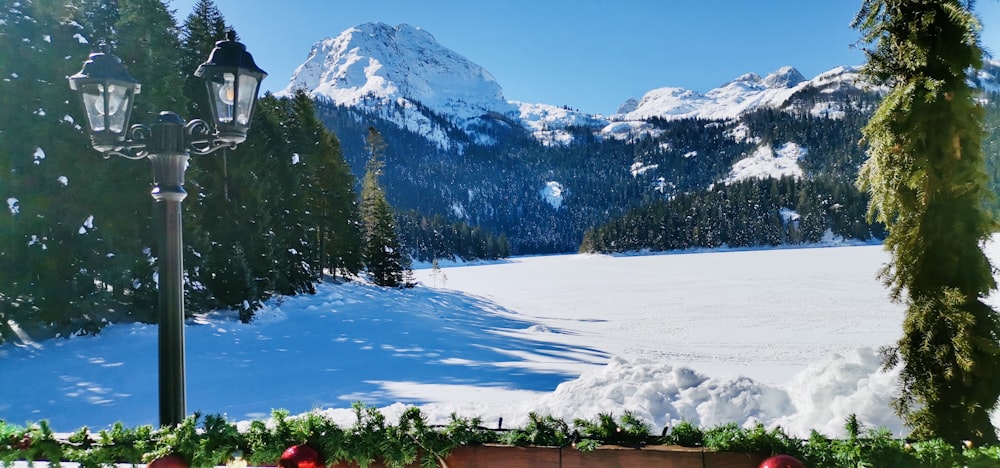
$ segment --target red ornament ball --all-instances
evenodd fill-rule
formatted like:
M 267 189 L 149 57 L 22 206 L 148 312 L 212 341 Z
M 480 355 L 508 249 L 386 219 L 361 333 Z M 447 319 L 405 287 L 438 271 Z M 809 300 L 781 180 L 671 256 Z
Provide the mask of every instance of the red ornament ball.
M 307 445 L 303 444 L 290 447 L 281 455 L 278 465 L 282 468 L 326 468 L 321 460 L 318 451 Z
M 759 466 L 759 468 L 805 468 L 801 462 L 795 458 L 788 455 L 777 455 L 764 460 Z
M 151 462 L 148 466 L 148 468 L 190 468 L 190 466 L 184 459 L 184 458 L 176 454 L 172 454 L 164 457 L 159 458 Z

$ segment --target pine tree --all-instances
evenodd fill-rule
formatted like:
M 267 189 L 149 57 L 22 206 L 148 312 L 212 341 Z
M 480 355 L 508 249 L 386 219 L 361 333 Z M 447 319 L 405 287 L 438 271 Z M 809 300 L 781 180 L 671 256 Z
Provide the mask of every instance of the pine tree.
M 318 118 L 314 102 L 305 91 L 299 89 L 291 99 L 291 111 L 294 119 L 290 138 L 299 164 L 304 168 L 305 209 L 311 214 L 308 229 L 313 235 L 313 251 L 310 257 L 317 275 L 327 270 L 335 277 L 338 271 L 346 275 L 356 274 L 361 268 L 361 236 L 356 193 L 354 189 L 355 179 L 341 152 L 339 141 Z
M 967 73 L 982 66 L 978 21 L 971 12 L 971 3 L 957 0 L 866 0 L 853 24 L 862 31 L 862 41 L 869 45 L 866 75 L 891 89 L 863 131 L 870 153 L 857 183 L 871 194 L 871 213 L 889 228 L 885 244 L 892 258 L 883 275 L 895 298 L 907 304 L 903 337 L 884 354 L 887 368 L 902 363 L 901 394 L 894 406 L 919 438 L 939 437 L 953 443 L 966 439 L 978 443 L 996 443 L 997 434 L 989 419 L 1000 395 L 1000 322 L 995 312 L 981 300 L 996 288 L 990 263 L 981 248 L 996 226 L 983 207 L 989 198 L 981 148 L 983 112 L 967 79 Z
M 184 214 L 186 249 L 184 263 L 194 282 L 207 286 L 202 295 L 194 284 L 187 287 L 187 310 L 195 311 L 218 306 L 235 307 L 256 296 L 256 288 L 249 285 L 240 288 L 246 296 L 234 302 L 232 292 L 222 291 L 213 299 L 212 292 L 220 287 L 222 283 L 242 283 L 241 273 L 233 270 L 231 278 L 223 267 L 232 266 L 229 256 L 220 251 L 227 249 L 242 251 L 242 246 L 229 244 L 224 247 L 217 243 L 213 246 L 217 236 L 212 234 L 223 232 L 231 227 L 228 191 L 229 182 L 228 169 L 229 149 L 223 149 L 212 154 L 193 158 L 186 174 L 186 189 L 189 193 Z M 215 43 L 224 37 L 225 19 L 212 0 L 198 0 L 180 28 L 180 68 L 183 72 L 181 89 L 188 103 L 182 118 L 210 120 L 209 97 L 203 81 L 192 73 L 207 58 Z
M 181 69 L 186 72 L 183 77 L 183 92 L 188 101 L 187 118 L 192 119 L 197 118 L 205 120 L 210 119 L 211 113 L 206 86 L 201 78 L 194 76 L 194 70 L 207 59 L 216 42 L 224 39 L 226 26 L 224 17 L 213 0 L 198 0 L 184 22 L 181 29 Z
M 77 125 L 84 120 L 78 101 L 61 77 L 75 73 L 89 51 L 89 46 L 80 40 L 87 32 L 77 23 L 65 20 L 80 13 L 70 3 L 22 1 L 0 9 L 0 74 L 6 78 L 0 81 L 0 159 L 0 200 L 4 201 L 0 217 L 0 323 L 0 342 L 11 338 L 7 325 L 17 325 L 30 335 L 44 337 L 56 333 L 96 332 L 104 322 L 122 320 L 127 313 L 114 298 L 106 266 L 114 263 L 115 230 L 96 195 L 106 189 L 107 163 L 91 150 L 88 139 Z
M 368 275 L 372 282 L 380 286 L 395 287 L 404 285 L 406 266 L 395 225 L 394 213 L 386 198 L 379 181 L 384 165 L 382 157 L 387 146 L 375 127 L 370 127 L 366 139 L 369 158 L 362 184 L 361 198 L 362 200 L 361 213 L 364 238 L 364 260 Z
M 88 32 L 89 41 L 95 45 L 104 44 L 113 47 L 116 38 L 115 29 L 120 18 L 119 0 L 78 0 L 78 12 L 74 16 L 84 31 Z

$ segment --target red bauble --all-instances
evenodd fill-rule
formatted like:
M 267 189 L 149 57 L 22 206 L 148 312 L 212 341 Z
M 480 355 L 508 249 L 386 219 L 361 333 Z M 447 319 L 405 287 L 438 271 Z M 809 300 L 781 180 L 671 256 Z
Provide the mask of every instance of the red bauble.
M 759 466 L 759 468 L 805 468 L 801 462 L 795 458 L 788 455 L 777 455 L 764 460 Z
M 303 444 L 290 447 L 281 455 L 279 462 L 279 467 L 284 468 L 325 468 L 317 451 L 308 445 Z
M 148 466 L 148 468 L 190 468 L 189 464 L 180 456 L 175 454 L 172 454 L 152 461 Z

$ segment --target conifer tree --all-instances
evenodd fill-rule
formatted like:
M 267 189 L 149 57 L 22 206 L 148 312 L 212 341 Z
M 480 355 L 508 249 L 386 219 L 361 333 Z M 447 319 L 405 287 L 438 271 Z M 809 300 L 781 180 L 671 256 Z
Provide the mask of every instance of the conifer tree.
M 88 40 L 95 45 L 103 44 L 113 47 L 117 36 L 115 32 L 120 16 L 119 4 L 118 0 L 79 0 L 75 17 L 77 21 L 88 34 Z
M 355 179 L 342 154 L 339 142 L 318 118 L 314 102 L 305 91 L 299 89 L 291 99 L 291 107 L 294 123 L 290 128 L 292 134 L 289 139 L 295 149 L 296 158 L 304 171 L 305 191 L 305 209 L 311 214 L 308 229 L 312 234 L 314 270 L 319 274 L 325 269 L 335 276 L 338 271 L 348 275 L 357 273 L 361 268 L 361 236 L 356 193 L 354 189 Z
M 186 249 L 184 263 L 190 277 L 186 289 L 186 311 L 196 311 L 215 307 L 238 308 L 244 321 L 249 321 L 262 293 L 246 272 L 250 271 L 244 243 L 233 238 L 244 231 L 233 232 L 239 216 L 229 194 L 229 162 L 232 150 L 222 149 L 212 154 L 192 158 L 186 176 L 186 189 L 189 193 L 184 214 L 185 238 Z M 225 23 L 224 17 L 212 0 L 198 0 L 180 28 L 180 62 L 182 89 L 187 101 L 184 118 L 210 120 L 209 98 L 203 81 L 194 75 L 194 71 L 207 58 L 215 43 L 224 37 Z
M 194 72 L 200 64 L 204 62 L 213 48 L 216 41 L 224 40 L 226 27 L 225 19 L 213 0 L 198 0 L 194 6 L 192 12 L 188 14 L 181 28 L 181 69 L 184 73 L 183 78 L 183 91 L 188 103 L 187 118 L 209 119 L 211 113 L 205 84 L 201 78 L 194 76 Z
M 84 119 L 77 100 L 62 78 L 76 71 L 89 51 L 89 45 L 80 40 L 85 32 L 80 24 L 65 20 L 80 13 L 70 3 L 23 1 L 0 8 L 0 74 L 6 78 L 0 81 L 0 182 L 0 200 L 4 201 L 0 222 L 0 342 L 10 338 L 8 325 L 20 326 L 27 334 L 95 332 L 103 320 L 116 321 L 126 314 L 113 299 L 104 267 L 113 261 L 109 254 L 115 238 L 113 226 L 103 214 L 98 198 L 93 196 L 104 184 L 105 162 L 89 148 L 89 142 L 77 123 Z
M 979 45 L 979 23 L 971 11 L 971 2 L 955 0 L 866 0 L 854 21 L 868 47 L 866 74 L 890 90 L 863 131 L 870 153 L 857 183 L 871 194 L 870 212 L 889 228 L 885 244 L 892 257 L 883 274 L 895 297 L 907 306 L 902 338 L 884 354 L 887 368 L 901 363 L 901 394 L 894 406 L 919 438 L 939 437 L 953 443 L 968 439 L 979 444 L 998 440 L 989 418 L 1000 395 L 1000 325 L 996 312 L 982 301 L 995 287 L 991 265 L 981 248 L 996 226 L 984 208 L 989 196 L 981 145 L 983 112 L 967 79 L 968 73 L 981 67 L 983 53 Z
M 404 284 L 405 270 L 409 268 L 405 263 L 396 229 L 393 211 L 387 200 L 379 181 L 384 165 L 382 158 L 386 145 L 381 135 L 374 127 L 370 127 L 366 140 L 369 158 L 362 184 L 361 197 L 362 201 L 361 212 L 364 240 L 364 262 L 370 279 L 379 286 L 397 287 Z
M 274 175 L 281 171 L 281 155 L 288 151 L 280 117 L 282 112 L 280 102 L 272 97 L 264 97 L 258 101 L 254 116 L 253 129 L 248 135 L 247 141 L 232 153 L 229 160 L 227 178 L 232 189 L 227 194 L 222 191 L 218 179 L 206 178 L 214 185 L 196 186 L 200 196 L 192 201 L 190 210 L 203 225 L 197 232 L 203 233 L 202 237 L 191 240 L 205 257 L 205 269 L 198 273 L 217 302 L 216 307 L 239 309 L 242 321 L 250 321 L 262 300 L 287 285 L 280 280 L 285 262 L 281 260 L 282 252 L 287 250 L 280 228 L 276 227 L 276 218 L 285 195 L 280 182 Z M 208 178 L 200 168 L 195 173 Z M 205 157 L 196 162 L 205 162 Z
M 272 220 L 281 229 L 275 231 L 273 238 L 278 248 L 272 252 L 279 271 L 275 291 L 280 294 L 289 295 L 303 292 L 314 293 L 314 282 L 318 276 L 317 265 L 310 261 L 316 242 L 310 232 L 313 227 L 313 215 L 310 211 L 308 203 L 310 189 L 307 183 L 307 172 L 297 155 L 299 151 L 292 135 L 301 133 L 290 99 L 276 99 L 272 108 L 274 120 L 280 127 L 281 140 L 271 140 L 273 149 L 270 154 L 272 171 L 268 175 L 274 179 L 279 190 L 272 206 Z
M 186 108 L 186 97 L 180 92 L 183 72 L 180 66 L 179 31 L 166 0 L 117 0 L 119 10 L 117 23 L 113 29 L 112 52 L 122 60 L 131 75 L 142 84 L 141 93 L 135 101 L 131 119 L 133 123 L 153 124 L 161 111 L 171 111 L 183 114 Z M 119 268 L 126 276 L 122 281 L 120 292 L 128 295 L 133 308 L 144 320 L 155 321 L 158 302 L 158 293 L 154 260 L 159 256 L 163 217 L 163 204 L 156 203 L 148 194 L 152 183 L 149 162 L 113 158 L 107 161 L 108 180 L 116 180 L 115 188 L 121 193 L 106 193 L 104 203 L 114 203 L 107 207 L 106 222 L 115 226 L 121 258 Z

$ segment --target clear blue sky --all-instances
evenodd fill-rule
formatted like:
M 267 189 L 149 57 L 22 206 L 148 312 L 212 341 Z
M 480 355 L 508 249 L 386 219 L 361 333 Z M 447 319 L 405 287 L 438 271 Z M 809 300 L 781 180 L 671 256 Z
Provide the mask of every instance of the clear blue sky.
M 786 65 L 794 66 L 808 78 L 840 65 L 860 65 L 865 57 L 853 46 L 859 34 L 849 27 L 861 0 L 502 0 L 486 2 L 463 0 L 281 0 L 214 0 L 228 23 L 234 26 L 259 65 L 270 73 L 262 89 L 281 90 L 316 42 L 365 22 L 407 23 L 430 32 L 439 42 L 487 69 L 495 76 L 508 100 L 568 106 L 592 113 L 613 113 L 622 102 L 658 87 L 677 86 L 704 92 L 750 71 L 764 75 Z M 978 0 L 977 11 L 984 23 L 983 44 L 1000 60 L 1000 0 Z M 179 23 L 190 13 L 195 0 L 171 0 Z

